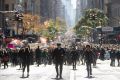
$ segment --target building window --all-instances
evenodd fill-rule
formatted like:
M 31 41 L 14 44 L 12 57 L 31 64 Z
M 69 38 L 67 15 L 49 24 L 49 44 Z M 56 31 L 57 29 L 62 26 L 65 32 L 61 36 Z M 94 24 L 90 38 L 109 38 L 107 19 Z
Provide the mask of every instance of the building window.
M 9 4 L 5 4 L 5 10 L 8 11 L 9 11 Z
M 14 6 L 16 5 L 12 4 L 12 10 L 14 10 Z
M 119 15 L 118 15 L 120 18 L 120 6 L 119 9 Z

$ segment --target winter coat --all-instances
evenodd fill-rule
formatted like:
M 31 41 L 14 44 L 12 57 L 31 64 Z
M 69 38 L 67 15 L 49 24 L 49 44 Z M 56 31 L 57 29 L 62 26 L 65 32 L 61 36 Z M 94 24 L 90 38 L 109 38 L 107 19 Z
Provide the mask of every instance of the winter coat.
M 95 59 L 95 56 L 92 50 L 86 51 L 88 50 L 85 50 L 83 55 L 86 63 L 93 63 Z
M 78 56 L 78 54 L 76 50 L 72 50 L 74 51 L 71 51 L 71 59 L 73 60 L 77 60 Z
M 27 49 L 25 49 L 25 51 L 23 55 L 23 64 L 30 64 L 30 51 Z
M 117 59 L 120 59 L 120 51 L 118 50 L 116 54 Z
M 110 53 L 110 58 L 111 58 L 115 59 L 116 57 L 116 51 L 115 50 L 111 50 Z
M 4 53 L 3 58 L 3 62 L 8 62 L 9 61 L 9 57 L 7 53 Z
M 36 54 L 36 58 L 40 58 L 41 56 L 42 51 L 38 48 L 37 48 L 35 52 Z
M 58 49 L 57 47 L 53 52 L 53 58 L 55 63 L 62 63 L 64 59 L 65 51 L 63 48 Z

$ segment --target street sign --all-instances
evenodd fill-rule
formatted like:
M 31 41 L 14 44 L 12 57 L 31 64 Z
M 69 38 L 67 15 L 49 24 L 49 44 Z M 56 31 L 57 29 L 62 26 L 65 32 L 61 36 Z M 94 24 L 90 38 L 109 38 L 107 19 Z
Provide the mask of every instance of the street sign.
M 18 11 L 16 11 L 0 11 L 0 13 L 14 13 Z
M 112 32 L 113 31 L 113 27 L 102 27 L 102 31 L 105 32 Z

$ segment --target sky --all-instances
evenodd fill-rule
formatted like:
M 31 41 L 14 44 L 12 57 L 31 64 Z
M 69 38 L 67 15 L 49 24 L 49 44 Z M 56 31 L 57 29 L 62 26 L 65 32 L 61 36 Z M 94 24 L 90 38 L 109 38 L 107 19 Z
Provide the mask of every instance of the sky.
M 75 12 L 76 8 L 76 1 L 78 0 L 62 0 L 62 1 L 65 6 L 66 17 L 65 15 L 66 19 L 66 21 L 69 27 L 70 25 L 70 27 L 74 26 L 75 22 L 76 10 Z
M 78 0 L 71 0 L 71 2 L 73 6 L 74 10 L 76 7 L 76 1 Z

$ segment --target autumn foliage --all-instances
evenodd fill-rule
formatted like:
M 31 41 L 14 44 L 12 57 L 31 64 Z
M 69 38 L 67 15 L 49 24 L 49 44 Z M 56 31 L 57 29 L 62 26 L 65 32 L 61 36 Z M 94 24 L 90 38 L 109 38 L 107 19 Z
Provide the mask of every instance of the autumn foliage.
M 23 14 L 24 18 L 23 16 L 23 24 L 25 32 L 28 32 L 29 30 L 33 30 L 33 32 L 38 32 L 39 26 L 40 28 L 40 22 L 39 24 L 40 17 L 36 15 L 27 14 Z

